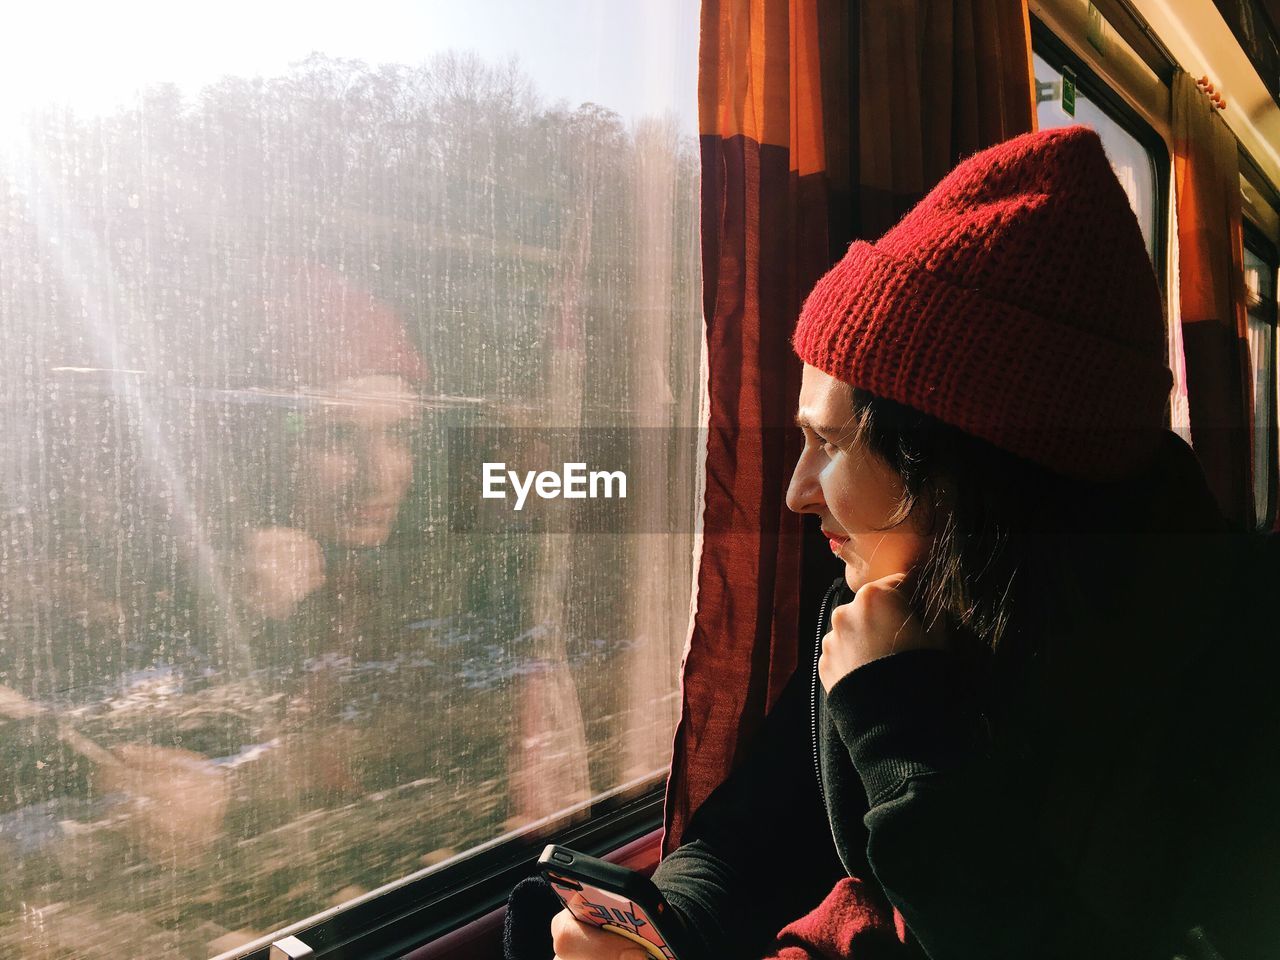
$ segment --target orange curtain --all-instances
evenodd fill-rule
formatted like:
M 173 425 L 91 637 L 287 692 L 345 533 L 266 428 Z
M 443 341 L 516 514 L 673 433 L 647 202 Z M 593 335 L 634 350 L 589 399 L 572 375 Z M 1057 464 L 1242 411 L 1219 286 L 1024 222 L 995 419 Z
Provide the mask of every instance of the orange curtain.
M 795 667 L 801 527 L 783 504 L 788 466 L 799 453 L 797 431 L 788 427 L 799 388 L 799 364 L 790 357 L 789 336 L 804 292 L 830 264 L 826 210 L 824 99 L 822 37 L 847 33 L 847 5 L 817 0 L 707 0 L 702 8 L 699 98 L 702 168 L 702 228 L 704 307 L 709 363 L 710 415 L 698 606 L 682 676 L 682 707 L 667 794 L 664 853 L 675 848 L 687 819 L 734 765 L 738 748 L 756 729 Z
M 1243 264 L 1243 232 L 1237 143 L 1224 122 L 1187 73 L 1178 70 L 1173 83 L 1175 187 L 1178 228 L 1180 305 L 1192 442 L 1224 514 L 1242 527 L 1254 524 L 1252 484 L 1250 372 L 1247 339 L 1247 306 Z
M 785 488 L 802 441 L 792 422 L 801 372 L 788 343 L 804 295 L 854 238 L 877 238 L 962 156 L 1034 127 L 1034 91 L 1025 0 L 704 0 L 701 15 L 699 102 L 702 168 L 702 237 L 710 412 L 703 545 L 695 620 L 682 674 L 682 707 L 667 794 L 664 854 L 677 846 L 690 815 L 726 776 L 796 667 L 802 619 L 816 615 L 800 598 L 803 565 L 806 595 L 836 574 L 825 544 L 805 543 L 800 522 L 784 507 Z
M 861 8 L 861 42 L 858 49 L 858 184 L 860 236 L 872 240 L 890 227 L 961 159 L 995 143 L 1035 129 L 1035 89 L 1026 4 L 995 0 L 939 3 L 926 0 L 897 0 L 878 3 L 867 0 Z

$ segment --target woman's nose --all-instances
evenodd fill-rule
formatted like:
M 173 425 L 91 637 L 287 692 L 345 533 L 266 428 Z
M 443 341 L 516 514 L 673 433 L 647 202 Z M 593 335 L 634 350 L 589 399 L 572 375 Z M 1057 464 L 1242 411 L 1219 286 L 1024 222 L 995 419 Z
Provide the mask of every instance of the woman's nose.
M 821 470 L 814 455 L 807 450 L 799 456 L 786 495 L 786 503 L 789 509 L 797 513 L 820 513 L 825 503 L 819 478 Z
M 405 458 L 395 443 L 374 435 L 365 448 L 364 463 L 364 478 L 367 489 L 374 494 L 384 494 L 399 491 L 404 479 L 404 474 L 412 467 L 406 467 Z

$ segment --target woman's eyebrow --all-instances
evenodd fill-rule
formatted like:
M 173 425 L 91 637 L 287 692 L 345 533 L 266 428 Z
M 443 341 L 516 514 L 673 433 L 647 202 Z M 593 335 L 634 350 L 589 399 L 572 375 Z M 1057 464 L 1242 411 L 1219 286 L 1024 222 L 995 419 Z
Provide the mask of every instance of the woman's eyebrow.
M 796 414 L 795 419 L 796 426 L 809 429 L 816 433 L 829 436 L 838 434 L 842 429 L 834 426 L 813 423 L 811 419 L 805 414 L 801 412 Z

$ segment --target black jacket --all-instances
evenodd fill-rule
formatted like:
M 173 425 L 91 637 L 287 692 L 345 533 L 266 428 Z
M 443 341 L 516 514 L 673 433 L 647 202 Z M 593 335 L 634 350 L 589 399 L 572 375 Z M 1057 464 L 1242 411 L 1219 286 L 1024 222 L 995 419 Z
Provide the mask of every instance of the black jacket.
M 706 960 L 746 960 L 763 956 L 780 927 L 811 910 L 846 873 L 874 883 L 904 916 L 910 936 L 900 955 L 941 960 L 1017 958 L 1243 960 L 1280 957 L 1280 724 L 1276 616 L 1268 609 L 1280 578 L 1280 539 L 1227 534 L 1188 514 L 1171 526 L 1169 508 L 1187 510 L 1187 498 L 1150 491 L 1151 524 L 1143 537 L 1092 538 L 1090 549 L 1125 551 L 1096 557 L 1097 576 L 1106 578 L 1086 610 L 1065 611 L 1053 641 L 1021 667 L 1015 684 L 1001 685 L 987 658 L 944 651 L 909 651 L 873 661 L 845 676 L 826 695 L 816 680 L 816 657 L 833 605 L 853 599 L 840 580 L 828 592 L 817 637 L 807 637 L 798 668 L 744 761 L 693 815 L 680 847 L 659 866 L 654 879 L 700 940 Z

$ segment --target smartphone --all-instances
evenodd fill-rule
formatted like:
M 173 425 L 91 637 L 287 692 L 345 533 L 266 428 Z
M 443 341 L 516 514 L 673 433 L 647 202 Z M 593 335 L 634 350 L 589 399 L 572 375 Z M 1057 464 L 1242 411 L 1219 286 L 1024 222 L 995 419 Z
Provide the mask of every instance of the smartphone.
M 627 938 L 645 948 L 654 960 L 681 960 L 680 946 L 685 936 L 681 922 L 652 881 L 639 872 L 586 855 L 552 843 L 545 848 L 538 862 L 540 868 L 567 909 L 576 919 Z

